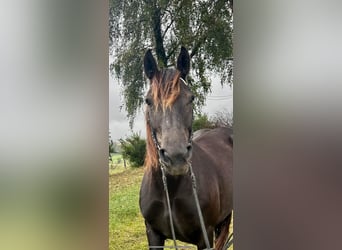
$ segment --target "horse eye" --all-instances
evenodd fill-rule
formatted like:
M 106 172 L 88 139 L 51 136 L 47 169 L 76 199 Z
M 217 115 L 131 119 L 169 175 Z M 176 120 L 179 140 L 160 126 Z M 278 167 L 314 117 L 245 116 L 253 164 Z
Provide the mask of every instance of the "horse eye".
M 149 107 L 152 103 L 151 99 L 147 98 L 145 98 L 145 102 Z
M 190 100 L 190 104 L 191 103 L 194 101 L 195 97 L 196 96 L 192 95 Z

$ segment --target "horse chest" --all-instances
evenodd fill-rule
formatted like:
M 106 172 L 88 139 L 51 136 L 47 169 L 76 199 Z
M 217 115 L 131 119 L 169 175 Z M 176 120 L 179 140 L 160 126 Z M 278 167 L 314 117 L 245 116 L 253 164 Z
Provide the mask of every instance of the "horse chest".
M 182 241 L 196 244 L 201 236 L 201 228 L 192 188 L 191 180 L 189 176 L 185 176 L 181 178 L 168 178 L 168 189 L 170 197 L 170 201 L 174 227 L 176 235 L 176 238 Z M 150 176 L 146 175 L 144 177 L 140 193 L 140 206 L 142 214 L 146 222 L 151 228 L 165 236 L 167 238 L 172 238 L 169 212 L 166 197 L 160 175 L 159 178 L 149 179 Z M 211 206 L 210 203 L 213 199 L 212 194 L 206 189 L 198 189 L 199 198 L 201 207 L 206 209 L 201 211 L 204 213 Z M 203 214 L 206 219 L 211 225 L 213 221 L 210 214 Z
M 187 199 L 170 199 L 174 227 L 177 237 L 182 240 L 190 240 L 198 229 L 200 225 L 199 224 L 197 212 L 194 203 L 192 203 L 192 196 Z M 143 214 L 147 222 L 155 229 L 161 232 L 168 238 L 172 238 L 171 231 L 170 220 L 168 208 L 166 199 L 162 200 L 156 200 L 149 203 L 149 204 L 143 212 Z

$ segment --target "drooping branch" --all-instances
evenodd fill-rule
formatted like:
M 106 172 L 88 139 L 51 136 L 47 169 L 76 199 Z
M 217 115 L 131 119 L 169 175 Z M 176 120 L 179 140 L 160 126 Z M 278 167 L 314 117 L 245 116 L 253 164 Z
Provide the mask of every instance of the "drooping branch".
M 204 28 L 207 25 L 202 22 L 199 26 L 197 30 L 199 31 L 197 35 L 194 37 L 198 37 L 197 41 L 194 46 L 190 55 L 191 58 L 196 55 L 201 47 L 208 37 L 208 35 L 207 31 L 204 30 Z M 208 16 L 211 16 L 212 18 L 210 23 L 215 23 L 218 16 L 218 14 L 221 10 L 223 6 L 222 7 L 223 2 L 221 1 L 217 1 L 215 2 L 209 2 L 208 9 Z M 233 0 L 229 0 L 231 1 L 228 1 L 229 9 L 230 7 L 233 11 Z M 211 3 L 213 5 L 210 7 Z
M 205 41 L 207 37 L 207 35 L 202 35 L 204 36 L 200 39 L 198 41 L 194 46 L 191 52 L 190 56 L 191 58 L 197 54 L 198 52 L 198 51 L 202 45 Z

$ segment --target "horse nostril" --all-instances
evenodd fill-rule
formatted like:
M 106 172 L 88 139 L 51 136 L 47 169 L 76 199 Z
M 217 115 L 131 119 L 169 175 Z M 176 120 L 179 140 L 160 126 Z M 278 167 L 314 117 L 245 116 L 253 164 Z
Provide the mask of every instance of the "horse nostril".
M 173 159 L 173 156 L 169 154 L 169 152 L 165 149 L 163 148 L 159 150 L 159 156 L 161 160 L 162 160 L 164 164 L 171 164 Z
M 188 144 L 187 149 L 188 152 L 191 151 L 192 147 L 193 146 L 189 145 Z
M 160 157 L 164 160 L 167 160 L 168 156 L 168 155 L 165 149 L 163 148 L 159 150 Z

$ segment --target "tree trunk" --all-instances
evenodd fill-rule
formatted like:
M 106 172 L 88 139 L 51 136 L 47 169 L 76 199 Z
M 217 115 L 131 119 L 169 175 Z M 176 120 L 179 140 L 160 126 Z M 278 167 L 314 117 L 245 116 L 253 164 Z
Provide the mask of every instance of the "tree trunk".
M 158 64 L 162 66 L 162 67 L 166 67 L 167 65 L 167 59 L 164 46 L 163 44 L 163 40 L 161 26 L 161 9 L 155 3 L 154 8 L 154 13 L 152 19 L 153 31 L 156 49 L 157 58 L 158 60 Z

